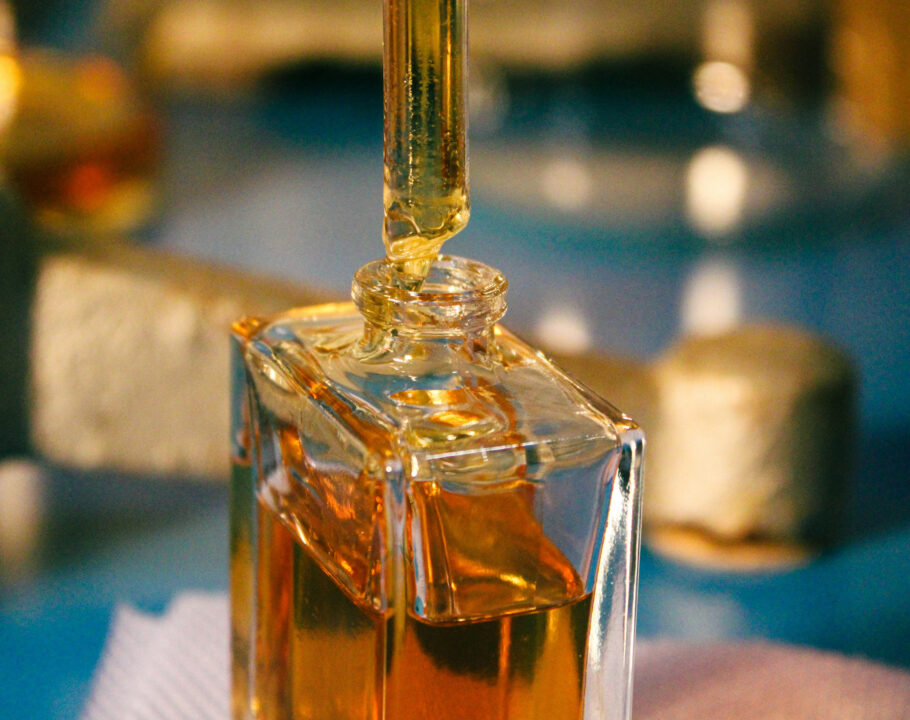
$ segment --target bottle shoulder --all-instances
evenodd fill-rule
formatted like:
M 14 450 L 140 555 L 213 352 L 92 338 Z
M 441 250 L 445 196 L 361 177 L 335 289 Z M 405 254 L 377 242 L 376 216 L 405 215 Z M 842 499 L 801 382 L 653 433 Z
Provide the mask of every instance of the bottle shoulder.
M 354 437 L 369 435 L 373 446 L 377 443 L 406 461 L 409 476 L 501 482 L 518 474 L 527 479 L 546 476 L 554 467 L 587 464 L 613 451 L 632 422 L 599 397 L 584 388 L 514 334 L 497 325 L 490 346 L 478 349 L 468 339 L 455 337 L 405 338 L 387 332 L 381 339 L 365 342 L 363 319 L 351 304 L 296 309 L 266 322 L 252 322 L 244 332 L 245 360 L 261 402 L 298 425 L 302 406 L 313 403 Z

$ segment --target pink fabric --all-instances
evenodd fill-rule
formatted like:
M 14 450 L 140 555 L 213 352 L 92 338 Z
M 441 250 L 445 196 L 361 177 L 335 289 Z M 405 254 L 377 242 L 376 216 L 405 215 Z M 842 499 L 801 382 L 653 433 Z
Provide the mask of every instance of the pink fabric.
M 697 644 L 643 641 L 637 645 L 633 720 L 910 720 L 910 673 L 852 657 L 802 648 L 764 643 Z M 117 612 L 83 720 L 229 720 L 228 673 L 228 606 L 224 596 L 189 594 L 177 598 L 163 617 L 151 616 L 126 607 Z
M 642 720 L 910 720 L 910 673 L 860 659 L 805 648 L 765 643 L 739 643 L 700 645 L 642 641 L 637 649 L 633 719 Z

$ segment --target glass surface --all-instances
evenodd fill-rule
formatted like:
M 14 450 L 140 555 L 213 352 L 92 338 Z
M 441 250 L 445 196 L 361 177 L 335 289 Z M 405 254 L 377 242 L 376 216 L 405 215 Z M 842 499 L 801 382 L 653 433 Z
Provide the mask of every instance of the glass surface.
M 248 320 L 235 325 L 235 459 L 232 564 L 235 718 L 403 718 L 418 717 L 535 718 L 628 718 L 637 567 L 640 458 L 644 438 L 633 422 L 560 372 L 543 357 L 495 323 L 504 310 L 505 281 L 496 271 L 471 261 L 449 258 L 438 260 L 420 292 L 396 288 L 389 265 L 375 262 L 358 272 L 353 293 L 361 314 L 348 304 L 294 310 L 270 321 Z

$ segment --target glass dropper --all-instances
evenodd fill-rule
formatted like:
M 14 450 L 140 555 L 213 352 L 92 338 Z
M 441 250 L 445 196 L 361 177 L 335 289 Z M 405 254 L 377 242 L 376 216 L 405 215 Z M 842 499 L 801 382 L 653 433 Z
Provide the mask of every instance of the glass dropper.
M 465 89 L 467 53 L 466 0 L 384 0 L 384 214 L 383 237 L 387 258 L 395 266 L 401 286 L 419 287 L 444 242 L 464 228 L 468 221 L 470 209 L 467 166 Z

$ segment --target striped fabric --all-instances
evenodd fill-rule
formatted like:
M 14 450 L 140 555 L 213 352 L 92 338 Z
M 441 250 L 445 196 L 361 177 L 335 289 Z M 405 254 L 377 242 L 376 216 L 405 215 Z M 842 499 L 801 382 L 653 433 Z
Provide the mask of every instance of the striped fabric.
M 89 700 L 81 720 L 229 720 L 228 667 L 228 605 L 225 596 L 191 593 L 177 597 L 162 617 L 152 616 L 124 606 L 117 610 Z

